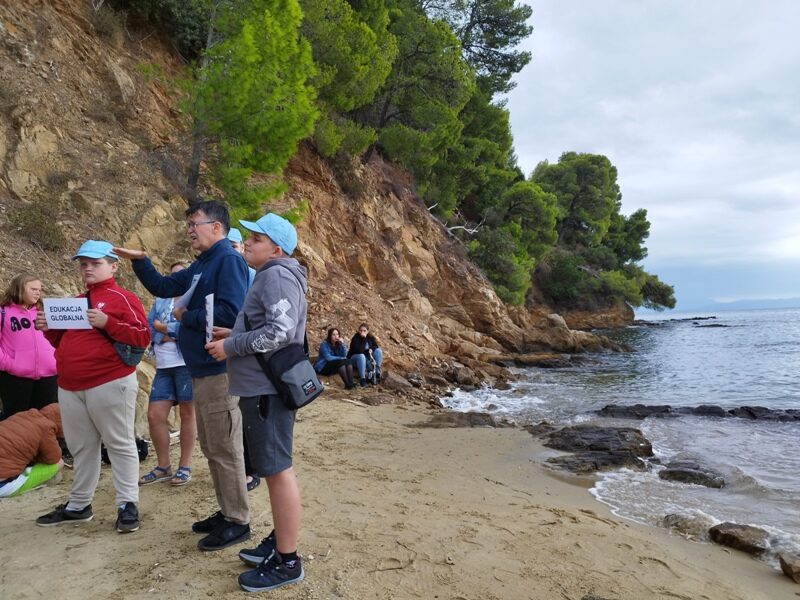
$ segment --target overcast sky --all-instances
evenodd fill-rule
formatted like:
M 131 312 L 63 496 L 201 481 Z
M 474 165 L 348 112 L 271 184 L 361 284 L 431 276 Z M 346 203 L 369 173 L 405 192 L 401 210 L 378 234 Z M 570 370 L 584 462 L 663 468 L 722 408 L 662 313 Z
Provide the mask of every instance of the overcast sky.
M 652 227 L 644 266 L 675 287 L 680 308 L 693 308 L 713 300 L 800 297 L 800 0 L 739 1 L 639 0 L 531 0 L 533 33 L 523 46 L 534 54 L 531 62 L 516 78 L 517 86 L 508 99 L 519 164 L 527 176 L 543 158 L 555 163 L 563 151 L 604 153 L 617 168 L 625 215 L 645 207 Z

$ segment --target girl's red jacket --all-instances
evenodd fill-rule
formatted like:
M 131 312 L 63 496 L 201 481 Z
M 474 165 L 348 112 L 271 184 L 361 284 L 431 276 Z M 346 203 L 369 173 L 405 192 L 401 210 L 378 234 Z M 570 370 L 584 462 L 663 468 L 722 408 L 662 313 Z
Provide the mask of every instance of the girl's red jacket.
M 123 364 L 110 341 L 98 328 L 87 329 L 49 330 L 44 334 L 56 350 L 57 382 L 59 387 L 71 391 L 83 391 L 131 374 L 137 368 Z M 105 329 L 106 333 L 117 342 L 145 348 L 150 344 L 150 332 L 142 303 L 133 293 L 118 286 L 113 278 L 88 286 L 92 308 L 99 309 L 109 317 Z M 78 297 L 87 297 L 84 293 Z

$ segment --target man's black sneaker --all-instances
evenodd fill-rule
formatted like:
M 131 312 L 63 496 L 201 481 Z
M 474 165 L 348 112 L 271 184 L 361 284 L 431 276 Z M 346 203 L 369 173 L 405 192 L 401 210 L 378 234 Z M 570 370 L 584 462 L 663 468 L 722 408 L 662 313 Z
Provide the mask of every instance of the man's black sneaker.
M 192 524 L 192 532 L 199 533 L 209 534 L 220 525 L 226 521 L 221 511 L 218 511 L 206 519 L 197 521 Z
M 229 546 L 240 543 L 250 539 L 251 535 L 249 524 L 245 525 L 238 524 L 231 522 L 225 521 L 215 529 L 215 530 L 198 542 L 198 549 L 202 551 L 213 551 L 220 550 Z
M 265 560 L 271 557 L 276 547 L 274 530 L 265 538 L 264 538 L 256 548 L 241 550 L 238 555 L 241 560 L 245 563 L 252 566 L 258 566 Z
M 140 527 L 138 508 L 134 502 L 126 502 L 124 507 L 118 510 L 118 517 L 116 523 L 116 528 L 119 533 L 128 533 L 137 531 Z
M 304 571 L 299 557 L 294 561 L 284 563 L 279 553 L 275 552 L 271 557 L 253 570 L 247 571 L 239 575 L 238 580 L 239 585 L 244 591 L 253 592 L 267 591 L 304 580 Z
M 91 504 L 78 511 L 68 510 L 66 503 L 57 506 L 53 511 L 41 516 L 36 519 L 36 524 L 42 526 L 53 526 L 68 522 L 83 522 L 90 521 L 93 517 L 92 507 Z

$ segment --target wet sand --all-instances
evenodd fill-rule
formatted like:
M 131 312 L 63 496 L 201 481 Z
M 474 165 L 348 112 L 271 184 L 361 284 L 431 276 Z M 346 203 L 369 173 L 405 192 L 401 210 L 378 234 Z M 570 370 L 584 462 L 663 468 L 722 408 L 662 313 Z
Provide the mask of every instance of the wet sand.
M 306 581 L 271 592 L 269 597 L 288 599 L 424 599 L 493 600 L 498 599 L 641 600 L 652 599 L 765 600 L 798 599 L 800 588 L 775 570 L 740 553 L 710 544 L 691 542 L 665 530 L 646 527 L 614 517 L 581 486 L 552 476 L 532 460 L 543 450 L 530 433 L 517 429 L 436 429 L 415 427 L 427 421 L 432 410 L 420 405 L 370 407 L 351 401 L 341 394 L 328 394 L 300 412 L 296 432 L 295 463 L 303 494 L 304 515 L 299 552 L 303 555 Z M 237 587 L 236 576 L 246 567 L 237 559 L 238 545 L 212 554 L 196 551 L 198 536 L 190 531 L 191 522 L 217 510 L 206 464 L 198 451 L 192 483 L 180 488 L 158 483 L 141 489 L 142 528 L 134 534 L 116 534 L 110 469 L 104 466 L 95 501 L 93 522 L 46 528 L 34 526 L 34 519 L 66 498 L 71 471 L 60 484 L 0 502 L 0 598 L 222 598 L 247 596 Z M 266 485 L 252 491 L 253 546 L 272 528 Z

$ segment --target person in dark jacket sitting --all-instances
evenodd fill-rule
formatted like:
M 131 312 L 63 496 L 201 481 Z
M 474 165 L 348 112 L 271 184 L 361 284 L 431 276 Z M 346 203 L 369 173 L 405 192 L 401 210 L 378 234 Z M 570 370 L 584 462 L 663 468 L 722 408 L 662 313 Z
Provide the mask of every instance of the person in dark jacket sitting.
M 316 372 L 322 375 L 332 375 L 338 372 L 343 382 L 346 389 L 352 389 L 356 386 L 353 382 L 353 365 L 348 362 L 347 355 L 347 345 L 342 341 L 340 332 L 338 328 L 334 327 L 328 330 L 326 339 L 320 345 L 318 358 L 314 364 L 314 368 Z
M 363 388 L 367 385 L 366 374 L 368 361 L 374 361 L 375 365 L 375 383 L 380 383 L 380 369 L 382 362 L 382 351 L 375 336 L 369 333 L 369 328 L 367 323 L 361 323 L 357 332 L 351 340 L 349 349 L 347 355 L 348 361 L 357 369 L 359 376 L 360 384 Z

